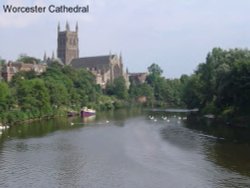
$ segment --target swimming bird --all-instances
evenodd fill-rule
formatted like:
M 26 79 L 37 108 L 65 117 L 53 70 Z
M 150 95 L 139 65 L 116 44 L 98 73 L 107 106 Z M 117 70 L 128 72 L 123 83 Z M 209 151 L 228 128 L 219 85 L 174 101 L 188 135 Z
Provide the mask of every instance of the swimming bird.
M 149 119 L 152 120 L 154 119 L 154 116 L 149 116 Z
M 167 117 L 163 116 L 162 117 L 163 120 L 167 120 Z

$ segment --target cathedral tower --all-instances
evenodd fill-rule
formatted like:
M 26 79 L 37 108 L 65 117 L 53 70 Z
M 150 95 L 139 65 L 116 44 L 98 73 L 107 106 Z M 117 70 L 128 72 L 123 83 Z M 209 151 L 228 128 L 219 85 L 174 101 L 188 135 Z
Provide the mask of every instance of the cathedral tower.
M 60 31 L 60 24 L 58 24 L 58 29 L 57 48 L 57 55 L 60 60 L 66 65 L 70 64 L 71 61 L 76 58 L 79 58 L 79 54 L 78 35 L 78 22 L 76 25 L 75 31 L 70 31 L 70 28 L 68 23 L 67 21 L 65 31 Z

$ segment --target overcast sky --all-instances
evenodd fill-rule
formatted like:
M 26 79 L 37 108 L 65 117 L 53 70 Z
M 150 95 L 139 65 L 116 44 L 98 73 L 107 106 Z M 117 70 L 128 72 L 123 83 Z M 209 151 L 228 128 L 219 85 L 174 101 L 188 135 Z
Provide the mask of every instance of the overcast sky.
M 43 58 L 44 50 L 49 56 L 57 47 L 57 26 L 59 21 L 63 30 L 67 19 L 74 30 L 76 21 L 78 21 L 79 27 L 80 57 L 92 56 L 109 54 L 110 51 L 118 54 L 122 52 L 124 64 L 128 68 L 130 72 L 141 72 L 146 71 L 148 66 L 153 63 L 159 64 L 164 71 L 164 75 L 169 78 L 173 78 L 178 77 L 182 74 L 191 74 L 196 68 L 199 63 L 204 62 L 207 54 L 214 47 L 219 47 L 227 49 L 232 48 L 249 48 L 250 44 L 250 0 L 244 0 L 155 0 L 70 0 L 1 0 L 0 15 L 0 57 L 9 60 L 14 60 L 22 53 L 39 58 Z M 8 4 L 25 6 L 40 5 L 47 6 L 51 4 L 58 5 L 66 4 L 72 6 L 78 5 L 81 6 L 90 5 L 90 13 L 86 14 L 53 14 L 49 13 L 43 14 L 9 14 L 3 13 L 3 4 Z

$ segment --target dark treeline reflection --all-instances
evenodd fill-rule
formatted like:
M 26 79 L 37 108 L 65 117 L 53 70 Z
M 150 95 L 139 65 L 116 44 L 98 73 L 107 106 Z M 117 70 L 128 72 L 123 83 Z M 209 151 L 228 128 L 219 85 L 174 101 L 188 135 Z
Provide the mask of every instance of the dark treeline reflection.
M 214 138 L 208 148 L 205 150 L 207 154 L 208 159 L 223 167 L 242 174 L 245 175 L 250 176 L 250 136 L 249 138 L 250 133 L 250 129 L 244 128 L 234 127 L 220 123 L 210 119 L 202 118 L 193 118 L 195 117 L 187 119 L 189 120 L 184 123 L 184 126 L 188 128 L 201 133 L 208 136 L 213 136 Z

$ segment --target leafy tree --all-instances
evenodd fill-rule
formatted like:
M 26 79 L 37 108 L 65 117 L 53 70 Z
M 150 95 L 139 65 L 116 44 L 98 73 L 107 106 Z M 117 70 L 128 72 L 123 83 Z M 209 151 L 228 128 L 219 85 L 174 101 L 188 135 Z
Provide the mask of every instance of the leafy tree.
M 183 99 L 188 107 L 196 107 L 200 108 L 203 112 L 210 113 L 219 113 L 230 116 L 240 114 L 248 114 L 250 110 L 250 103 L 249 99 L 250 91 L 250 51 L 246 49 L 237 49 L 223 50 L 219 48 L 215 48 L 207 55 L 206 62 L 199 65 L 197 70 L 186 82 L 185 86 L 183 90 Z
M 149 85 L 146 83 L 141 84 L 137 85 L 133 83 L 130 86 L 129 92 L 131 100 L 132 98 L 134 102 L 136 99 L 137 101 L 138 97 L 144 96 L 147 97 L 147 104 L 150 105 L 153 103 L 154 99 L 154 95 L 153 88 Z
M 149 73 L 150 73 L 147 77 L 146 81 L 153 89 L 154 98 L 157 105 L 164 106 L 179 106 L 183 105 L 182 101 L 181 100 L 183 85 L 182 87 L 183 83 L 178 79 L 166 79 L 160 75 L 163 73 L 163 72 L 159 65 L 155 64 L 152 64 L 148 69 Z
M 164 77 L 161 76 L 161 75 L 163 72 L 159 65 L 158 65 L 154 63 L 152 65 L 148 67 L 149 75 L 148 75 L 146 80 L 148 84 L 152 87 L 154 92 L 154 96 L 155 100 L 160 102 L 160 101 L 164 103 L 166 102 L 166 98 L 165 98 L 167 94 L 168 90 L 168 86 L 166 85 L 166 81 Z
M 187 107 L 192 109 L 193 108 L 199 108 L 201 105 L 201 101 L 203 100 L 203 96 L 201 92 L 202 84 L 200 81 L 199 76 L 197 75 L 192 75 L 187 81 L 183 88 L 183 94 L 182 98 L 183 102 L 187 105 Z
M 58 83 L 56 80 L 49 78 L 48 77 L 45 81 L 45 85 L 48 90 L 50 97 L 50 102 L 53 107 L 58 107 L 66 105 L 68 105 L 70 100 L 69 101 L 69 96 L 66 88 L 62 83 Z
M 0 82 L 0 113 L 8 109 L 9 105 L 9 101 L 11 96 L 9 95 L 11 95 L 9 87 L 5 82 Z
M 40 79 L 34 79 L 30 80 L 22 80 L 18 86 L 17 89 L 17 94 L 18 104 L 22 110 L 27 112 L 29 111 L 34 113 L 34 115 L 39 116 L 39 117 L 47 113 L 51 112 L 50 99 L 48 90 L 45 85 L 44 81 Z
M 113 92 L 116 97 L 117 95 L 117 98 L 122 99 L 127 99 L 128 95 L 127 87 L 126 86 L 126 82 L 124 78 L 123 77 L 119 77 L 115 79 L 113 85 Z
M 25 54 L 21 54 L 17 60 L 17 61 L 25 63 L 39 63 L 40 61 L 40 60 L 34 57 L 31 57 Z
M 163 71 L 159 65 L 154 63 L 148 67 L 148 72 L 151 74 L 155 75 L 159 75 L 160 76 L 163 72 Z

